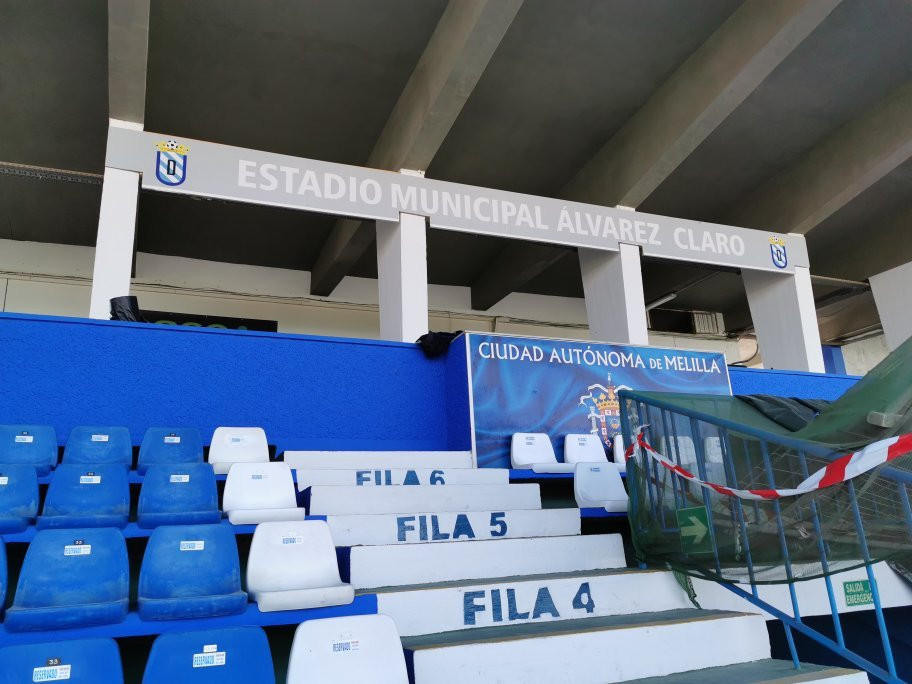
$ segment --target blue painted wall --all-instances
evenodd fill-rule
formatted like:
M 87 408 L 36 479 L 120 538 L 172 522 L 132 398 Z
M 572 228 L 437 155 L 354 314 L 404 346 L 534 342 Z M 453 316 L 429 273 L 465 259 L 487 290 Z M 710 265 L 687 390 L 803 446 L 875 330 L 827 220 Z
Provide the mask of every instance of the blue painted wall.
M 738 367 L 729 367 L 733 394 L 766 394 L 811 399 L 836 399 L 860 379 L 855 376 L 827 374 L 820 374 L 792 371 L 757 369 L 749 369 Z
M 416 345 L 367 340 L 151 325 L 0 313 L 0 423 L 33 423 L 54 425 L 61 444 L 75 425 L 125 425 L 138 445 L 147 426 L 192 426 L 201 429 L 206 442 L 217 425 L 261 425 L 277 449 L 470 449 L 465 340 L 457 338 L 445 356 L 428 361 Z M 855 377 L 731 368 L 733 392 L 835 399 L 856 381 Z
M 825 367 L 825 372 L 829 374 L 846 375 L 846 370 L 843 351 L 841 346 L 829 345 L 823 345 L 822 350 Z
M 63 444 L 72 427 L 82 424 L 125 425 L 137 445 L 148 426 L 191 426 L 200 428 L 206 442 L 217 425 L 262 426 L 277 449 L 470 449 L 465 396 L 456 389 L 465 386 L 464 363 L 426 359 L 416 344 L 126 323 L 0 313 L 0 422 L 53 424 Z

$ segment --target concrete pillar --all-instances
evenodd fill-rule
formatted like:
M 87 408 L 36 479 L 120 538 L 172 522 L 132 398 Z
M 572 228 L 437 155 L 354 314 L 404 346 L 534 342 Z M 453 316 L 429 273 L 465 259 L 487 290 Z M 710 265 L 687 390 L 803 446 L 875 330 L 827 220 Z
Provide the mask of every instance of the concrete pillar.
M 825 373 L 825 368 L 819 333 L 809 268 L 796 266 L 794 275 L 760 271 L 743 271 L 742 275 L 754 327 L 764 367 Z
M 112 168 L 105 168 L 96 247 L 89 317 L 103 319 L 110 319 L 110 298 L 129 295 L 133 256 L 140 173 Z
M 648 345 L 647 324 L 639 246 L 622 243 L 618 252 L 580 248 L 578 251 L 591 339 L 626 344 Z
M 399 221 L 377 221 L 377 255 L 380 317 L 380 337 L 387 340 L 412 342 L 428 331 L 428 291 L 427 276 L 426 219 L 422 216 L 400 213 Z
M 869 281 L 888 347 L 891 351 L 895 349 L 912 335 L 912 309 L 909 302 L 909 294 L 912 290 L 912 262 L 900 266 L 870 277 Z

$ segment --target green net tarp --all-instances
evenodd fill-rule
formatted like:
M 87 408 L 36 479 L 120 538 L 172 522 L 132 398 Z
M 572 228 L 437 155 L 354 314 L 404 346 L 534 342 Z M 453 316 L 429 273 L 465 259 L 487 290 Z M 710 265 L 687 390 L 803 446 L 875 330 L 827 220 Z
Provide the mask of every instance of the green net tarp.
M 748 501 L 708 490 L 668 470 L 640 451 L 628 463 L 629 512 L 634 545 L 639 559 L 651 565 L 671 568 L 693 576 L 744 583 L 777 583 L 816 578 L 874 562 L 908 556 L 912 550 L 912 456 L 904 456 L 847 481 L 806 494 L 769 501 Z M 741 490 L 791 489 L 841 456 L 888 437 L 912 432 L 912 339 L 904 344 L 800 431 L 789 431 L 734 397 L 653 393 L 629 393 L 622 406 L 628 421 L 627 441 L 644 425 L 646 438 L 661 454 L 702 480 Z M 880 427 L 868 421 L 871 412 L 891 415 L 892 427 Z

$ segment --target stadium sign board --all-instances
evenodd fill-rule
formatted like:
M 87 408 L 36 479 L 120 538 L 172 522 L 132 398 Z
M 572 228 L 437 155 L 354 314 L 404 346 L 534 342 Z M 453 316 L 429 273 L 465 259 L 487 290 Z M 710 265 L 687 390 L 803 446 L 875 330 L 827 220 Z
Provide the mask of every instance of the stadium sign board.
M 106 166 L 141 173 L 143 189 L 283 207 L 370 220 L 398 220 L 400 212 L 426 216 L 432 228 L 497 236 L 617 252 L 620 243 L 638 244 L 645 256 L 735 268 L 794 274 L 795 266 L 809 266 L 804 237 L 660 216 L 620 209 L 434 180 L 418 176 L 296 157 L 112 126 L 109 130 Z
M 725 395 L 732 394 L 728 370 L 723 353 L 617 345 L 593 342 L 510 336 L 486 333 L 465 333 L 470 395 L 470 416 L 473 449 L 478 467 L 510 467 L 511 436 L 515 433 L 547 433 L 557 454 L 562 451 L 566 434 L 590 433 L 598 436 L 609 455 L 615 438 L 621 431 L 621 408 L 618 393 L 621 389 Z

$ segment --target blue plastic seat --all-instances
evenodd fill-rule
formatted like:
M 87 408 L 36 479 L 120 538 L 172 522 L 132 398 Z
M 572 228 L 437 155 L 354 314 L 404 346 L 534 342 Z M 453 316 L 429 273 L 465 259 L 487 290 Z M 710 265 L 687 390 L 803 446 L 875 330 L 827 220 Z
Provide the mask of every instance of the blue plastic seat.
M 122 664 L 117 643 L 111 638 L 94 638 L 90 639 L 65 640 L 24 645 L 8 646 L 0 649 L 0 684 L 19 684 L 25 682 L 66 681 L 70 684 L 123 684 Z
M 125 465 L 129 468 L 132 464 L 132 446 L 130 434 L 126 427 L 106 427 L 80 426 L 72 429 L 66 444 L 63 457 L 63 464 L 108 464 L 115 463 Z
M 139 580 L 138 605 L 140 617 L 145 620 L 159 620 L 193 618 L 239 614 L 245 610 L 248 596 L 241 588 L 238 552 L 233 530 L 226 524 L 207 525 L 165 526 L 157 527 L 150 536 L 143 559 Z
M 12 632 L 51 630 L 122 622 L 128 612 L 129 576 L 126 542 L 121 531 L 113 528 L 86 528 L 45 530 L 38 532 L 28 548 L 19 577 L 12 607 L 6 613 L 5 628 Z
M 203 461 L 203 448 L 202 441 L 199 431 L 194 428 L 150 428 L 146 431 L 141 445 L 137 463 L 137 470 L 138 474 L 144 474 L 149 466 L 155 464 L 173 464 L 196 463 Z
M 216 480 L 212 466 L 206 462 L 172 465 L 151 465 L 146 472 L 139 497 L 137 514 L 139 527 L 152 528 L 162 525 L 172 525 L 218 523 L 222 517 L 218 507 L 218 494 Z
M 0 463 L 19 464 L 28 464 L 34 466 L 39 475 L 46 475 L 56 466 L 58 458 L 58 447 L 56 434 L 54 428 L 50 426 L 30 425 L 0 425 Z
M 258 627 L 248 626 L 212 630 L 164 634 L 156 638 L 151 649 L 142 682 L 146 684 L 275 684 L 274 668 L 269 645 L 264 631 Z
M 42 513 L 37 520 L 38 529 L 85 527 L 125 527 L 130 511 L 130 493 L 126 467 L 122 465 L 110 464 L 93 465 L 64 463 L 57 468 L 46 495 Z
M 1 464 L 0 469 L 0 534 L 20 532 L 30 525 L 34 523 L 38 510 L 38 497 L 39 493 L 37 472 L 32 465 L 20 464 Z
M 0 615 L 1 617 L 5 609 L 8 579 L 7 558 L 6 557 L 5 545 L 1 537 L 0 540 Z

